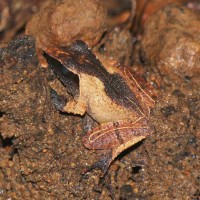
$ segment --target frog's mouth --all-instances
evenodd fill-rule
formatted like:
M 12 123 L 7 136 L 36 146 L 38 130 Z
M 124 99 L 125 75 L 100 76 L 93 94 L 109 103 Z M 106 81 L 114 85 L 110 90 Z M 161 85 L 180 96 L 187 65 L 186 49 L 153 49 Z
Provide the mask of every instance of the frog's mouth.
M 47 54 L 45 56 L 47 59 L 49 66 L 52 70 L 53 72 L 56 76 L 62 83 L 67 89 L 68 93 L 75 97 L 79 96 L 79 79 L 78 75 L 70 71 L 65 67 L 57 60 Z

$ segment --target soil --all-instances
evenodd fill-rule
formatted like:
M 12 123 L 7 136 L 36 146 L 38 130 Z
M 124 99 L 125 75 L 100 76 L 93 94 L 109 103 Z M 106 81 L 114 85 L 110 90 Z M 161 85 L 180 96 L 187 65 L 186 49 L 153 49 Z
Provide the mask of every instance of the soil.
M 101 152 L 87 149 L 83 146 L 82 138 L 85 133 L 95 122 L 87 114 L 83 117 L 58 111 L 52 102 L 51 93 L 52 88 L 67 98 L 72 98 L 64 86 L 58 80 L 50 68 L 43 68 L 38 57 L 36 37 L 24 35 L 17 36 L 17 32 L 7 43 L 2 39 L 0 50 L 0 115 L 0 200 L 13 199 L 97 199 L 101 200 L 106 199 L 128 200 L 141 199 L 191 199 L 196 200 L 200 199 L 200 157 L 200 63 L 199 59 L 200 45 L 200 16 L 197 7 L 187 5 L 199 5 L 197 1 L 183 1 L 185 6 L 180 5 L 181 0 L 178 4 L 162 5 L 141 24 L 139 34 L 132 35 L 131 28 L 128 32 L 127 26 L 116 22 L 114 29 L 107 27 L 106 32 L 96 30 L 99 34 L 93 48 L 109 57 L 109 53 L 123 64 L 132 63 L 132 69 L 143 77 L 154 90 L 155 107 L 151 110 L 150 122 L 154 128 L 154 133 L 141 142 L 121 153 L 112 163 L 106 175 L 102 178 L 99 169 L 83 175 L 86 168 L 90 166 L 101 157 Z M 126 54 L 130 54 L 131 58 L 126 57 L 118 49 L 122 45 Z M 129 7 L 123 6 L 124 10 L 119 13 L 130 12 L 130 3 L 126 2 Z M 2 34 L 10 31 L 10 26 L 2 26 Z M 109 18 L 114 17 L 108 15 L 106 19 L 103 14 L 102 24 Z M 137 38 L 137 42 L 130 44 L 130 38 Z

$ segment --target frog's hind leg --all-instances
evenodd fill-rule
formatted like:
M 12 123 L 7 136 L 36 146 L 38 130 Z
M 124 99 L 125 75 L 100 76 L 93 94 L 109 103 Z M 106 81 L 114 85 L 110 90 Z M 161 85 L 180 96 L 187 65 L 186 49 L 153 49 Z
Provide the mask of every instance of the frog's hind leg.
M 89 172 L 95 169 L 100 169 L 102 173 L 102 177 L 106 174 L 107 170 L 108 170 L 111 163 L 118 155 L 126 149 L 132 146 L 142 140 L 145 139 L 146 136 L 139 136 L 117 147 L 112 149 L 107 149 L 108 153 L 102 155 L 100 159 L 91 166 L 84 171 L 83 175 L 84 175 Z
M 86 134 L 83 138 L 83 143 L 86 148 L 91 149 L 97 149 L 101 150 L 119 148 L 117 151 L 118 152 L 124 151 L 120 149 L 125 149 L 141 140 L 141 138 L 143 139 L 147 136 L 152 133 L 152 129 L 148 124 L 148 120 L 142 117 L 134 121 L 130 119 L 116 121 L 103 124 L 100 125 L 96 127 L 91 131 Z
M 145 138 L 154 131 L 153 130 L 148 124 L 148 122 L 145 118 L 141 118 L 139 119 L 134 121 L 130 120 L 114 122 L 109 123 L 101 125 L 97 127 L 90 132 L 83 138 L 83 142 L 85 146 L 89 149 L 97 149 L 106 150 L 107 154 L 103 154 L 101 158 L 95 163 L 90 167 L 87 169 L 86 173 L 96 168 L 100 169 L 103 173 L 103 175 L 105 174 L 109 167 L 111 163 L 121 152 L 137 143 Z

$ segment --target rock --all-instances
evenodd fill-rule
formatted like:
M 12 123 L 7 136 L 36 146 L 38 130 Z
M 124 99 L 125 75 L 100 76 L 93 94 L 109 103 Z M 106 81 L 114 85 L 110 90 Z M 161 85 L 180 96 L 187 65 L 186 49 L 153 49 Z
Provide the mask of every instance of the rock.
M 200 77 L 200 62 L 199 58 L 200 48 L 200 37 L 199 39 L 200 31 L 200 20 L 198 16 L 190 10 L 184 7 L 179 6 L 174 4 L 171 4 L 160 10 L 154 14 L 150 17 L 146 24 L 144 35 L 142 42 L 144 57 L 149 61 L 152 66 L 155 65 L 158 69 L 161 75 L 168 78 L 171 82 L 178 83 L 181 81 L 186 81 L 195 78 Z

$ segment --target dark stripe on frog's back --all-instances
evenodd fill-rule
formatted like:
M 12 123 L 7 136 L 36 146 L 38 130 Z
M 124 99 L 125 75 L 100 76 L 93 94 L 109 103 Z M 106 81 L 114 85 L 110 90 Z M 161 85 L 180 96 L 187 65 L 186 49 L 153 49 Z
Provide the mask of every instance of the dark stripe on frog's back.
M 65 66 L 70 70 L 75 71 L 79 74 L 80 73 L 82 73 L 94 76 L 101 80 L 105 87 L 105 91 L 108 96 L 116 103 L 125 107 L 131 109 L 136 112 L 136 111 L 140 112 L 138 109 L 142 110 L 142 106 L 139 103 L 131 89 L 129 87 L 124 80 L 120 75 L 116 73 L 112 74 L 109 73 L 106 69 L 91 51 L 83 41 L 77 41 L 72 44 L 72 45 L 68 47 L 60 48 L 60 53 L 57 52 L 53 53 L 51 51 L 52 56 L 59 60 Z

